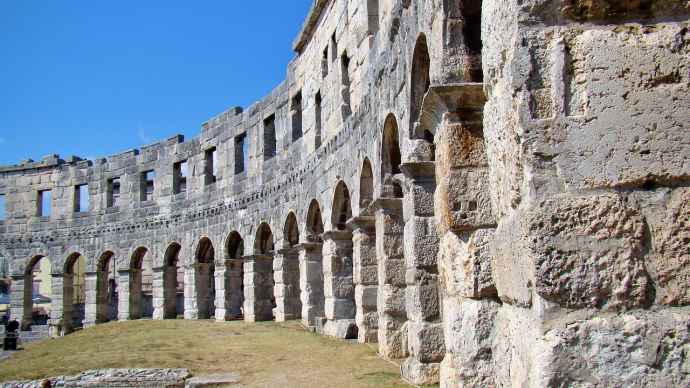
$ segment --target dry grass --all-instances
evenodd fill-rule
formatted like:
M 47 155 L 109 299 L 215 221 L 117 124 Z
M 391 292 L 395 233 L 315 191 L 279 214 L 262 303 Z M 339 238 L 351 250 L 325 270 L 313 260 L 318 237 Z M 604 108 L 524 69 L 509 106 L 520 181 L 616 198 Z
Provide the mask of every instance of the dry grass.
M 331 339 L 304 331 L 297 323 L 264 323 L 246 324 L 242 322 L 219 323 L 208 321 L 142 321 L 109 323 L 65 337 L 27 345 L 25 350 L 0 363 L 0 381 L 76 374 L 84 370 L 101 368 L 154 367 L 187 368 L 195 375 L 222 372 L 238 372 L 241 376 L 243 385 L 262 387 L 290 386 L 295 387 L 400 387 L 407 386 L 400 380 L 398 367 L 378 358 L 374 350 L 368 346 Z

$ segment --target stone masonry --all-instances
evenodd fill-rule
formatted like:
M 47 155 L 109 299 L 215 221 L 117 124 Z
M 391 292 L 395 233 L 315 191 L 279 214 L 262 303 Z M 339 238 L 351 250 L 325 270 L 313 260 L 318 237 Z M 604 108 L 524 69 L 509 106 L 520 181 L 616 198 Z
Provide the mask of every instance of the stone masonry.
M 55 336 L 72 331 L 73 259 L 77 253 L 87 259 L 85 325 L 143 317 L 142 268 L 152 268 L 153 319 L 297 320 L 322 334 L 377 344 L 380 355 L 398 361 L 404 379 L 416 384 L 440 382 L 443 387 L 475 386 L 530 387 L 689 386 L 690 378 L 690 5 L 684 0 L 316 0 L 293 46 L 296 55 L 283 82 L 263 99 L 245 109 L 234 107 L 202 124 L 200 136 L 187 140 L 180 136 L 96 160 L 54 156 L 0 168 L 0 195 L 5 195 L 6 219 L 0 221 L 0 256 L 10 260 L 12 317 L 31 327 L 33 269 L 41 259 L 51 260 L 54 295 L 49 323 Z M 76 208 L 82 185 L 88 185 L 89 209 Z

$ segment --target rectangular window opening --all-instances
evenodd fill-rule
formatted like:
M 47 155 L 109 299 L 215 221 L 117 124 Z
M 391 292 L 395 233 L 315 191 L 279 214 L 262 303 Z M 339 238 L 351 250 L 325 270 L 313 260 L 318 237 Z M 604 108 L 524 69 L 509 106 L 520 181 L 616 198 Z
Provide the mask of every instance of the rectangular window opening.
M 320 91 L 315 95 L 315 149 L 317 149 L 321 146 L 322 138 L 322 99 Z
M 141 182 L 140 197 L 141 201 L 152 201 L 155 187 L 155 170 L 149 170 L 141 174 Z
M 264 132 L 263 136 L 264 142 L 264 161 L 268 160 L 272 158 L 276 155 L 276 138 L 275 119 L 275 115 L 272 115 L 264 120 Z
M 107 207 L 110 208 L 119 206 L 120 192 L 120 178 L 112 178 L 108 180 L 107 193 Z
M 184 161 L 180 161 L 174 164 L 173 169 L 173 188 L 175 194 L 186 192 L 187 188 L 188 163 L 185 159 Z
M 74 211 L 77 213 L 88 212 L 90 208 L 89 197 L 88 184 L 84 184 L 75 186 L 74 201 Z
M 329 70 L 328 51 L 328 46 L 324 48 L 322 60 L 322 78 L 326 78 L 328 74 Z
M 303 134 L 302 121 L 302 95 L 300 90 L 292 99 L 291 106 L 292 130 L 292 141 L 294 142 L 301 138 Z
M 212 148 L 205 151 L 205 184 L 208 185 L 215 183 L 217 180 L 217 152 L 215 147 Z
M 246 137 L 246 133 L 243 133 L 235 137 L 235 174 L 239 174 L 243 173 L 248 165 L 248 154 Z
M 52 190 L 43 190 L 38 192 L 38 199 L 37 216 L 42 217 L 50 217 L 52 214 Z

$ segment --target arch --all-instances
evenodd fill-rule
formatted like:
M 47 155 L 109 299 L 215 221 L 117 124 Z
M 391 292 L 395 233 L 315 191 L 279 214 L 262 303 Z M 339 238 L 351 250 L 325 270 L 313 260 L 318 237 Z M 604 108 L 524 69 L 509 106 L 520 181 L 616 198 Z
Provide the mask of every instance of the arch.
M 262 222 L 258 228 L 256 234 L 255 242 L 254 247 L 254 251 L 256 255 L 260 255 L 272 253 L 274 251 L 273 234 L 270 227 L 266 222 Z
M 85 316 L 85 300 L 86 296 L 85 289 L 85 279 L 86 261 L 83 255 L 78 252 L 74 252 L 69 255 L 65 261 L 63 272 L 63 312 L 62 321 L 63 333 L 67 334 L 74 330 L 74 328 L 82 327 Z
M 46 325 L 50 317 L 52 298 L 52 264 L 50 260 L 47 256 L 39 254 L 31 257 L 26 264 L 24 278 L 22 328 L 27 329 L 34 325 Z
M 123 319 L 139 319 L 143 317 L 150 317 L 153 315 L 152 294 L 152 286 L 151 288 L 152 275 L 151 260 L 146 247 L 137 247 L 131 255 L 129 266 L 127 273 L 128 290 L 123 290 L 129 292 L 128 300 L 123 302 L 128 304 L 122 307 L 129 313 Z
M 418 38 L 415 45 L 412 61 L 410 85 L 411 85 L 410 98 L 410 138 L 424 138 L 424 133 L 417 133 L 416 124 L 419 120 L 422 108 L 424 98 L 430 87 L 430 59 L 426 37 L 422 32 Z
M 365 210 L 373 201 L 374 184 L 373 179 L 373 171 L 369 159 L 365 157 L 363 162 L 361 171 L 360 175 L 360 179 L 359 202 L 360 214 L 365 211 Z
M 239 232 L 233 230 L 228 236 L 226 240 L 226 257 L 229 259 L 241 259 L 244 255 L 244 241 Z
M 184 315 L 184 301 L 183 297 L 184 287 L 184 274 L 180 271 L 179 260 L 179 254 L 181 250 L 181 245 L 176 242 L 172 242 L 167 247 L 164 255 L 163 284 L 163 297 L 164 301 L 163 306 L 163 319 L 175 319 L 179 315 Z
M 284 245 L 286 248 L 293 247 L 299 243 L 299 228 L 296 215 L 293 211 L 290 211 L 286 219 L 286 220 L 283 232 L 284 240 Z
M 349 189 L 342 179 L 336 186 L 333 199 L 333 206 L 331 214 L 331 227 L 336 230 L 347 230 L 347 222 L 352 216 L 352 212 Z
M 195 263 L 194 267 L 195 277 L 195 284 L 198 319 L 209 319 L 215 315 L 215 251 L 211 241 L 208 237 L 204 237 L 199 240 L 195 254 Z
M 402 198 L 402 188 L 399 182 L 393 178 L 394 176 L 401 173 L 400 167 L 401 163 L 401 153 L 399 143 L 398 125 L 394 114 L 389 114 L 385 121 L 382 139 L 381 164 L 381 175 L 384 188 L 389 190 L 384 194 L 397 198 Z
M 117 286 L 118 284 L 116 270 L 116 264 L 113 251 L 105 251 L 98 257 L 96 269 L 96 323 L 103 323 L 116 319 L 118 312 L 118 291 Z
M 322 216 L 320 206 L 317 200 L 313 199 L 310 204 L 309 209 L 307 215 L 306 228 L 306 233 L 305 237 L 308 242 L 321 242 L 322 238 L 321 236 L 324 231 Z
M 226 306 L 230 309 L 226 313 L 226 319 L 243 319 L 243 313 L 242 307 L 244 302 L 244 270 L 243 266 L 244 248 L 244 241 L 239 232 L 233 231 L 228 235 L 225 245 L 226 265 L 225 290 L 225 296 Z

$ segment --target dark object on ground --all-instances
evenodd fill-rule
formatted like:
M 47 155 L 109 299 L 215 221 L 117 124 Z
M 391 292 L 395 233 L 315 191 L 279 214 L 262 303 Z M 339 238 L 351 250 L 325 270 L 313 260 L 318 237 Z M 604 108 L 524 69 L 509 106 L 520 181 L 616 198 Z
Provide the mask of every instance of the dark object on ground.
M 19 335 L 17 331 L 19 327 L 19 322 L 15 320 L 9 322 L 6 326 L 6 330 L 5 337 L 3 341 L 3 349 L 6 351 L 17 351 L 17 339 Z

